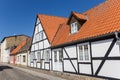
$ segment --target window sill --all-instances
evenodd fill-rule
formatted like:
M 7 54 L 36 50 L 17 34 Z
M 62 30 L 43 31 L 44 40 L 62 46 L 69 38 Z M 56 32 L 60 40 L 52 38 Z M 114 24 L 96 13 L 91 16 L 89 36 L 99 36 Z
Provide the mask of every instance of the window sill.
M 72 35 L 77 34 L 79 31 L 72 33 L 69 34 Z

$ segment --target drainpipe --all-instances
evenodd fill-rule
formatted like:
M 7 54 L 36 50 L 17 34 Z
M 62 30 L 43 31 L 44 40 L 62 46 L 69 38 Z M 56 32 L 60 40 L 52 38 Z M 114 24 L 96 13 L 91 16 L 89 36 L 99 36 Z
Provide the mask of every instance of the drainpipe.
M 118 44 L 120 47 L 120 37 L 118 36 L 118 32 L 115 32 L 115 36 L 117 40 L 116 44 L 117 42 L 117 46 Z
M 118 32 L 115 32 L 115 36 L 118 41 L 120 38 L 118 35 Z

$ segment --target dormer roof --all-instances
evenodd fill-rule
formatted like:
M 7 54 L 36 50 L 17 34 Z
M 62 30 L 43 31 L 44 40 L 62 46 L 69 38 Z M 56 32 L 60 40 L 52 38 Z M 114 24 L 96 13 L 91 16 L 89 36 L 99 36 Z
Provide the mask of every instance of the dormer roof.
M 87 19 L 87 17 L 83 14 L 76 12 L 71 12 L 70 16 L 67 23 L 68 25 L 69 23 L 70 22 L 72 17 L 74 17 L 78 20 L 80 21 L 81 20 L 86 21 Z

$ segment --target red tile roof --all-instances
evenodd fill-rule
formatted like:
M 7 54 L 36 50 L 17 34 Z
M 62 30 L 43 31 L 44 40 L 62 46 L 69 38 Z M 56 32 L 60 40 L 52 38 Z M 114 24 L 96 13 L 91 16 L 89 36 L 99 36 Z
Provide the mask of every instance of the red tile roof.
M 14 50 L 12 50 L 10 55 L 14 55 L 18 53 L 22 47 L 26 45 L 26 44 L 30 39 L 31 38 L 27 38 L 19 44 Z
M 83 14 L 81 14 L 76 12 L 72 12 L 74 16 L 75 16 L 80 19 L 85 20 L 86 20 L 86 16 Z
M 67 20 L 67 18 L 59 17 L 55 16 L 51 16 L 47 15 L 39 14 L 38 17 L 40 20 L 46 33 L 46 35 L 47 35 L 50 42 L 51 43 L 59 27 L 59 25 L 65 23 Z
M 88 19 L 82 26 L 78 32 L 74 34 L 70 34 L 70 26 L 66 24 L 65 24 L 61 27 L 60 28 L 54 39 L 53 44 L 52 42 L 52 46 L 55 46 L 60 45 L 74 41 L 81 40 L 88 38 L 94 37 L 102 35 L 107 34 L 118 31 L 120 31 L 120 0 L 108 0 L 103 3 L 94 8 L 91 9 L 84 13 L 82 14 L 87 15 Z M 78 13 L 77 14 L 78 16 Z

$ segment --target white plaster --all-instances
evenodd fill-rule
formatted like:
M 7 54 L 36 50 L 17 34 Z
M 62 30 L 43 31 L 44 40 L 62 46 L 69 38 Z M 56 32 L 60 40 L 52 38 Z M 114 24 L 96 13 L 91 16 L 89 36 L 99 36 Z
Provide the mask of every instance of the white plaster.
M 112 41 L 112 39 L 107 39 L 109 40 L 105 40 L 93 42 L 91 43 L 92 51 L 92 57 L 104 57 Z
M 80 73 L 88 74 L 91 74 L 91 65 L 89 64 L 81 64 L 79 65 Z
M 113 60 L 115 61 L 111 60 L 109 60 L 105 61 L 105 62 L 98 75 L 103 76 L 109 77 L 118 78 L 120 79 L 120 60 Z

